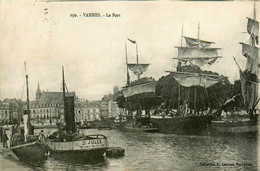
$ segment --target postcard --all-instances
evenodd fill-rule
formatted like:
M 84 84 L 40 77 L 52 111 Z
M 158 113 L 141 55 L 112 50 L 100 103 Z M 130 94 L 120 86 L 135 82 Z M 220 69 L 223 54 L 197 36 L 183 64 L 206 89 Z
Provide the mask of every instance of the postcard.
M 22 2 L 12 1 L 0 1 L 0 114 L 0 166 L 1 170 L 177 170 L 255 170 L 259 169 L 258 132 L 258 117 L 260 113 L 259 88 L 259 2 L 249 1 L 132 1 L 26 1 Z

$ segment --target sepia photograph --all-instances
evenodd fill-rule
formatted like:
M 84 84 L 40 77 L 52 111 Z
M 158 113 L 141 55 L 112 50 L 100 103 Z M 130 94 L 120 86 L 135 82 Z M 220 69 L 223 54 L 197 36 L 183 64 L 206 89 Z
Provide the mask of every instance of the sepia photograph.
M 110 171 L 165 170 L 259 170 L 259 117 L 260 113 L 259 36 L 260 3 L 256 1 L 183 1 L 72 1 L 51 1 L 47 2 L 33 1 L 0 1 L 0 171 L 22 170 L 106 170 Z

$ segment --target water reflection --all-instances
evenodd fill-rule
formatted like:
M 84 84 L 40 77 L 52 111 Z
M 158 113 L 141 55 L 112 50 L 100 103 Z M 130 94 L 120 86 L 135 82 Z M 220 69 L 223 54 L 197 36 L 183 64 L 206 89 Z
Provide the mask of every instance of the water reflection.
M 57 160 L 68 163 L 69 164 L 78 164 L 82 165 L 87 164 L 92 164 L 92 165 L 105 163 L 105 161 L 104 157 L 94 158 L 80 158 L 76 156 L 78 155 L 68 156 L 64 156 L 60 154 L 52 154 L 48 157 L 53 160 Z
M 64 170 L 62 169 L 71 170 L 86 170 L 92 168 L 105 168 L 107 167 L 107 163 L 105 159 L 93 160 L 88 160 L 80 159 L 75 156 L 75 158 L 74 160 L 70 158 L 57 158 L 57 156 L 53 157 L 54 156 L 50 156 L 48 160 L 43 168 L 50 170 Z
M 47 160 L 39 165 L 31 165 L 20 163 L 17 167 L 33 169 L 34 170 L 93 170 L 144 170 L 211 170 L 250 169 L 257 169 L 257 139 L 253 139 L 236 137 L 224 137 L 202 136 L 189 136 L 169 134 L 151 133 L 120 132 L 116 130 L 104 130 L 100 131 L 96 130 L 83 130 L 87 134 L 101 133 L 107 136 L 110 146 L 114 147 L 118 146 L 125 149 L 125 156 L 118 158 L 102 158 L 102 160 L 94 160 L 90 161 L 86 160 L 80 160 L 76 157 L 72 159 L 58 158 L 61 156 L 49 156 Z M 251 164 L 251 166 L 237 166 L 235 164 L 245 164 Z M 226 164 L 226 166 L 213 166 L 213 164 Z M 5 163 L 12 163 L 15 161 L 9 160 Z M 230 164 L 234 164 L 235 166 L 228 166 Z M 4 156 L 1 153 L 0 158 Z

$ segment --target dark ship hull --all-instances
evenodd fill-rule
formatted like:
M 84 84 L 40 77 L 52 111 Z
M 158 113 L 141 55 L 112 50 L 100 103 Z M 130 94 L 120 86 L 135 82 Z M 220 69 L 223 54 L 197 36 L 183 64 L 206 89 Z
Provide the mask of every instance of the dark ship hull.
M 146 126 L 140 127 L 136 127 L 128 125 L 117 123 L 119 124 L 116 124 L 117 129 L 121 131 L 128 132 L 152 132 L 150 133 L 158 132 L 159 129 L 155 127 L 150 127 Z
M 81 161 L 98 161 L 104 159 L 104 153 L 106 152 L 107 148 L 99 148 L 101 149 L 89 150 L 73 150 L 63 151 L 57 150 L 59 151 L 54 150 L 50 150 L 50 157 L 52 157 L 56 159 L 63 160 L 76 161 L 80 162 Z
M 259 126 L 258 121 L 258 117 L 255 118 L 250 120 L 249 118 L 247 119 L 233 120 L 229 120 L 213 121 L 211 126 L 212 134 L 216 135 L 233 136 L 238 136 L 253 137 L 257 137 L 258 133 Z
M 33 142 L 17 145 L 9 148 L 11 149 L 11 150 L 20 160 L 33 162 L 34 161 L 41 161 L 47 158 L 48 150 L 42 143 L 38 141 L 35 141 Z
M 157 117 L 153 116 L 150 120 L 152 124 L 157 125 L 160 133 L 166 133 L 183 134 L 190 135 L 208 135 L 209 133 L 209 128 L 212 120 L 212 116 L 196 116 L 176 117 Z

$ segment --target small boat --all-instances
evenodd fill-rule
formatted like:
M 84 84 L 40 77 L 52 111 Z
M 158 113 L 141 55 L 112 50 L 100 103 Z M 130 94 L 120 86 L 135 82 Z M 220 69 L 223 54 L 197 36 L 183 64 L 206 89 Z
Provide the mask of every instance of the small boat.
M 12 142 L 10 149 L 20 160 L 25 161 L 31 161 L 29 162 L 37 161 L 35 162 L 41 161 L 47 159 L 48 155 L 48 150 L 44 144 L 42 142 L 38 141 L 38 136 L 34 137 L 31 137 L 30 135 L 30 140 L 26 141 L 28 142 L 17 144 Z M 12 139 L 12 141 L 17 141 L 14 139 Z
M 126 124 L 124 125 L 118 125 L 118 129 L 126 132 L 152 132 L 150 133 L 154 132 L 158 132 L 158 128 L 156 127 L 149 126 L 145 126 L 137 127 L 136 125 L 130 124 Z
M 28 77 L 28 76 L 26 73 L 27 98 L 27 109 L 23 111 L 24 130 L 18 124 L 15 128 L 15 126 L 12 127 L 12 134 L 10 138 L 10 148 L 11 150 L 20 160 L 33 162 L 34 161 L 41 161 L 47 158 L 48 149 L 46 147 L 39 137 L 39 135 L 34 135 L 33 132 L 33 128 L 30 122 L 29 98 Z M 25 65 L 25 70 L 26 68 L 26 63 Z
M 64 77 L 64 70 L 62 67 L 63 85 L 63 100 L 65 124 L 65 128 L 63 130 L 59 129 L 59 131 L 54 133 L 46 139 L 46 145 L 50 151 L 50 155 L 59 159 L 68 159 L 68 158 L 80 160 L 95 160 L 99 158 L 103 158 L 104 153 L 109 147 L 108 140 L 107 142 L 107 137 L 101 134 L 87 135 L 77 133 L 76 128 L 74 112 L 74 96 L 66 96 L 65 87 L 66 87 Z
M 259 66 L 260 68 L 259 59 L 259 48 L 257 47 L 258 43 L 259 27 L 259 23 L 256 19 L 255 2 L 254 5 L 254 14 L 253 19 L 249 18 L 248 19 L 247 27 L 247 31 L 250 37 L 249 40 L 250 44 L 240 43 L 242 46 L 242 52 L 243 56 L 247 59 L 246 62 L 246 68 L 243 72 L 235 58 L 234 59 L 238 67 L 240 75 L 241 89 L 241 93 L 243 97 L 244 101 L 244 106 L 247 113 L 246 115 L 242 117 L 238 115 L 231 117 L 224 118 L 220 116 L 223 109 L 219 113 L 218 117 L 212 121 L 212 133 L 216 135 L 234 135 L 250 137 L 255 137 L 258 135 L 259 125 L 258 121 L 260 113 L 256 109 L 260 99 L 258 90 L 259 84 Z M 225 103 L 222 107 L 223 108 L 228 105 L 232 102 L 235 102 L 236 98 L 235 97 Z
M 116 128 L 121 131 L 128 132 L 148 132 L 152 133 L 154 132 L 158 132 L 159 129 L 151 124 L 147 124 L 150 122 L 148 121 L 147 123 L 148 118 L 146 117 L 139 117 L 138 119 L 139 124 L 138 124 L 136 124 L 136 121 L 127 120 L 127 119 L 117 119 L 115 123 Z M 121 118 L 125 118 L 123 117 L 121 116 Z M 143 123 L 144 124 L 141 124 L 139 123 Z M 121 120 L 121 122 L 119 121 Z
M 79 124 L 78 129 L 91 129 L 91 125 L 87 123 L 85 124 L 80 125 Z

